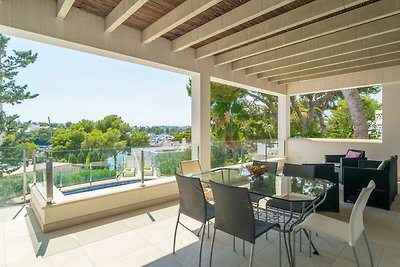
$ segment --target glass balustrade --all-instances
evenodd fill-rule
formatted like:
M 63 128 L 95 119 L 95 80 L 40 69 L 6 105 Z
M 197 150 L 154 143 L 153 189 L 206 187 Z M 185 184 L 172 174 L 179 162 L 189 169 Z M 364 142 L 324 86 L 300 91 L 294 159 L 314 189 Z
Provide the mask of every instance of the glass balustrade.
M 242 165 L 245 163 L 252 162 L 252 160 L 271 160 L 275 158 L 284 158 L 284 142 L 276 139 L 264 139 L 262 140 L 252 140 L 221 142 L 213 142 L 211 145 L 211 167 L 214 168 L 227 166 Z
M 180 161 L 195 158 L 200 148 L 195 144 L 184 143 L 160 147 L 137 147 L 120 149 L 114 148 L 86 149 L 72 150 L 26 151 L 22 148 L 1 148 L 0 153 L 1 174 L 0 181 L 0 206 L 23 202 L 29 199 L 30 188 L 35 185 L 46 200 L 47 195 L 46 176 L 50 175 L 46 169 L 46 158 L 51 157 L 53 161 L 51 172 L 52 176 L 52 185 L 65 195 L 75 194 L 88 191 L 128 184 L 137 184 L 142 186 L 169 178 L 180 172 Z M 220 142 L 211 142 L 211 167 L 240 166 L 255 159 L 262 160 L 270 160 L 275 157 L 283 157 L 284 143 L 277 140 L 248 140 L 244 141 Z

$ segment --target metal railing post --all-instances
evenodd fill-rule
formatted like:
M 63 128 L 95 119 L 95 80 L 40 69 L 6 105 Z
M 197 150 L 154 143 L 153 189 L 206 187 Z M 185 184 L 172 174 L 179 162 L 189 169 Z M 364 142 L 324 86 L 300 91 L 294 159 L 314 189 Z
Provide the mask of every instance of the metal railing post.
M 26 155 L 26 149 L 23 149 L 23 195 L 24 203 L 26 203 L 27 187 L 27 183 L 26 166 L 27 168 L 26 163 L 27 162 Z
M 33 184 L 36 184 L 37 177 L 36 176 L 36 150 L 34 150 L 33 153 L 33 163 L 32 161 L 33 167 Z
M 92 164 L 90 161 L 89 166 L 89 171 L 90 175 L 89 177 L 90 187 L 92 184 Z
M 268 161 L 268 152 L 267 139 L 265 139 L 265 156 L 264 160 L 267 161 Z
M 54 158 L 50 157 L 46 159 L 46 200 L 48 204 L 52 203 L 53 199 L 53 159 Z
M 144 150 L 141 150 L 141 187 L 145 187 L 144 178 Z

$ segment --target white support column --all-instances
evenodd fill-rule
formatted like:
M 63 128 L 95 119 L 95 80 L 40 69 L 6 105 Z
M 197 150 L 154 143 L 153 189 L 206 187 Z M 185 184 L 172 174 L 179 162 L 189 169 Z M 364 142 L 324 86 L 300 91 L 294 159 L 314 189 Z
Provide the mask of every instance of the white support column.
M 279 156 L 283 156 L 283 155 L 287 156 L 286 153 L 287 149 L 285 149 L 285 144 L 290 136 L 290 96 L 286 95 L 279 95 L 278 98 L 278 150 Z
M 211 134 L 210 117 L 210 76 L 207 74 L 201 74 L 197 75 L 193 75 L 192 78 L 192 148 L 192 159 L 198 158 L 200 162 L 203 171 L 210 170 L 211 166 L 211 147 L 210 138 Z
M 380 158 L 387 158 L 391 155 L 400 155 L 400 143 L 399 138 L 400 134 L 399 119 L 399 105 L 398 101 L 400 98 L 400 81 L 395 82 L 381 84 L 383 88 L 382 93 L 382 135 L 382 148 Z M 398 159 L 397 164 L 400 169 L 400 162 Z M 400 181 L 400 173 L 398 173 L 398 181 Z M 395 77 L 394 73 L 392 77 Z M 384 74 L 386 75 L 390 73 Z

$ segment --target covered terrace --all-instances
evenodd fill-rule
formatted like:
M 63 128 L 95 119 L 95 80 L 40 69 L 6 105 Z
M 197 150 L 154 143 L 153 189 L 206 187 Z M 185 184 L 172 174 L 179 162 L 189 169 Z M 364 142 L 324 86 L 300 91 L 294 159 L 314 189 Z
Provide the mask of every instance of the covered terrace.
M 278 96 L 278 139 L 285 141 L 284 151 L 285 161 L 296 163 L 322 162 L 325 154 L 341 154 L 349 148 L 366 150 L 368 158 L 382 160 L 393 154 L 400 154 L 400 131 L 398 110 L 400 95 L 400 0 L 394 0 L 224 0 L 24 0 L 0 0 L 0 33 L 32 40 L 103 56 L 189 75 L 192 79 L 192 142 L 197 146 L 192 152 L 193 159 L 198 157 L 204 170 L 210 169 L 210 80 Z M 351 140 L 290 139 L 290 124 L 289 99 L 291 95 L 359 87 L 381 84 L 383 88 L 383 137 L 380 141 Z M 3 223 L 0 227 L 0 265 L 11 266 L 26 265 L 25 256 L 29 254 L 35 259 L 45 255 L 46 245 L 64 232 L 58 232 L 54 236 L 42 236 L 35 231 L 12 229 L 19 224 Z M 399 263 L 398 209 L 398 205 L 389 212 L 382 212 L 372 208 L 366 208 L 372 226 L 366 230 L 368 234 L 377 235 L 375 242 L 379 255 L 378 266 L 394 266 Z M 99 243 L 88 249 L 96 250 L 104 245 L 125 249 L 123 240 L 130 236 L 109 233 L 124 233 L 113 226 L 104 230 L 108 233 L 105 243 Z M 54 254 L 60 251 L 68 251 L 62 257 L 76 259 L 91 253 L 72 246 L 67 249 L 70 239 L 61 241 Z M 31 250 L 32 246 L 19 255 L 18 244 L 27 238 L 42 238 L 38 250 Z M 172 259 L 168 255 L 166 262 L 160 261 L 158 266 L 189 266 L 195 263 Z M 32 265 L 44 266 L 53 264 L 71 266 L 73 262 L 57 259 L 56 263 L 32 260 Z M 306 262 L 303 266 L 334 266 L 338 261 L 328 261 Z M 93 259 L 79 265 L 96 266 L 111 264 L 115 261 L 94 261 Z M 116 227 L 143 226 L 141 222 L 129 221 L 118 223 Z M 239 260 L 234 262 L 228 262 L 227 266 L 240 266 L 244 261 Z M 259 265 L 275 265 L 266 259 L 260 259 Z M 339 262 L 341 266 L 352 265 L 352 260 L 350 259 Z M 69 229 L 64 236 L 79 232 L 79 229 Z M 151 249 L 141 252 L 139 256 L 153 254 Z M 94 233 L 97 228 L 87 224 L 85 227 Z M 161 212 L 167 226 L 169 216 Z M 133 240 L 142 234 L 131 232 Z M 166 240 L 152 240 L 145 240 L 150 244 Z M 162 245 L 160 245 L 160 260 L 164 257 Z M 86 236 L 86 244 L 96 241 Z M 150 264 L 145 261 L 138 261 L 138 265 Z M 142 230 L 154 233 L 152 227 Z M 20 223 L 25 225 L 28 220 L 22 219 Z M 380 236 L 391 237 L 390 242 Z M 341 258 L 339 251 L 334 258 Z M 347 218 L 341 212 L 339 218 Z M 379 232 L 383 228 L 389 232 Z M 37 79 L 50 79 L 44 76 Z M 109 225 L 106 220 L 102 225 Z M 26 215 L 29 210 L 20 214 Z M 127 259 L 126 264 L 133 262 Z
M 210 96 L 210 81 L 216 81 L 279 96 L 279 140 L 286 140 L 286 160 L 293 162 L 321 161 L 325 152 L 343 152 L 349 147 L 363 147 L 371 158 L 383 158 L 389 154 L 399 154 L 399 130 L 392 126 L 397 122 L 397 102 L 399 91 L 399 52 L 400 0 L 346 0 L 342 1 L 320 0 L 273 1 L 253 0 L 226 0 L 222 1 L 174 0 L 163 1 L 153 0 L 34 0 L 30 1 L 16 0 L 2 0 L 0 4 L 0 32 L 11 35 L 126 61 L 142 64 L 190 75 L 193 82 L 192 115 L 193 142 L 199 145 L 199 158 L 204 169 L 210 168 L 210 114 L 209 110 Z M 290 140 L 289 135 L 289 99 L 290 95 L 358 87 L 377 84 L 383 84 L 383 142 L 373 143 L 352 141 Z M 305 146 L 312 147 L 313 153 L 303 153 Z

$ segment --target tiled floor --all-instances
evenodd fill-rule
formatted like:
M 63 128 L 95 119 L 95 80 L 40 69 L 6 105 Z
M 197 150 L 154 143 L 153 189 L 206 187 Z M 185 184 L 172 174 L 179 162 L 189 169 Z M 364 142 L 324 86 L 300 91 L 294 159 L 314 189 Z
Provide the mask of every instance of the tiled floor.
M 128 213 L 46 234 L 41 233 L 29 205 L 25 207 L 17 206 L 0 209 L 0 266 L 111 266 L 115 267 L 126 266 L 198 266 L 199 238 L 182 227 L 179 228 L 177 239 L 177 253 L 172 255 L 172 241 L 177 212 L 178 204 L 174 202 L 144 210 Z M 398 196 L 390 211 L 367 207 L 364 214 L 366 229 L 374 255 L 375 265 L 391 267 L 400 266 L 400 201 Z M 303 246 L 303 252 L 297 251 L 296 262 L 298 266 L 355 266 L 351 248 L 342 243 L 320 235 L 321 236 L 312 238 L 320 252 L 319 256 L 308 257 L 307 245 Z M 246 246 L 246 257 L 242 256 L 241 242 L 237 242 L 237 252 L 232 251 L 232 238 L 222 233 L 217 232 L 213 261 L 213 266 L 248 266 L 250 246 Z M 269 236 L 269 241 L 262 237 L 257 240 L 253 266 L 279 266 L 277 234 L 273 231 Z M 360 239 L 356 246 L 362 266 L 369 266 L 369 260 L 364 240 Z M 340 219 L 348 220 L 352 205 L 345 203 L 341 203 L 341 213 L 326 213 Z M 202 266 L 208 266 L 210 239 L 206 239 L 203 249 Z M 199 224 L 189 219 L 184 219 L 193 230 L 198 229 Z M 287 266 L 287 260 L 283 257 L 283 266 Z

